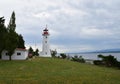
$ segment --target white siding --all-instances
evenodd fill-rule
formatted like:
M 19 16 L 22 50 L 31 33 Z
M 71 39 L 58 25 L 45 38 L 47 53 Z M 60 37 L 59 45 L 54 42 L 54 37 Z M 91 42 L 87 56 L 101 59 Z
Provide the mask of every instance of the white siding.
M 15 51 L 11 58 L 13 60 L 23 60 L 27 59 L 28 55 L 28 51 L 22 50 L 15 50 Z M 9 60 L 9 56 L 6 55 L 7 51 L 3 51 L 2 54 L 2 60 Z M 19 55 L 17 55 L 17 53 L 22 53 Z

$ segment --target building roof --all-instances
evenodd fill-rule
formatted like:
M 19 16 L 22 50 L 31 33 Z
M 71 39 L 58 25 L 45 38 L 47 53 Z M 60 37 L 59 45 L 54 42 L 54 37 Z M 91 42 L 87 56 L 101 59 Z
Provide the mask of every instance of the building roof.
M 27 49 L 23 48 L 16 48 L 16 50 L 25 51 L 27 51 Z

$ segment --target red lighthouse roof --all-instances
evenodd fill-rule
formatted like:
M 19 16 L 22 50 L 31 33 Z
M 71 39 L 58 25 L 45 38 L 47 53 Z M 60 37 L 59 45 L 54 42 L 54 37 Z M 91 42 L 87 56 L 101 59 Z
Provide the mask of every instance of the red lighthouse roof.
M 48 29 L 47 28 L 47 24 L 46 27 L 43 31 L 43 35 L 49 35 Z
M 43 31 L 43 35 L 49 35 L 48 29 L 46 27 Z

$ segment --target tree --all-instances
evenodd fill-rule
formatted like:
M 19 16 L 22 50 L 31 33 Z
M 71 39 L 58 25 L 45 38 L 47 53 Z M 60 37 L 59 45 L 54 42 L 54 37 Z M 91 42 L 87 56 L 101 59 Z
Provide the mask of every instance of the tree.
M 24 45 L 25 42 L 22 35 L 20 35 L 22 34 L 18 35 L 18 42 L 17 46 L 18 44 L 17 48 L 21 48 L 25 49 L 25 43 Z
M 1 54 L 3 50 L 6 50 L 8 53 L 10 61 L 11 59 L 11 57 L 14 52 L 16 48 L 25 48 L 24 44 L 24 40 L 22 36 L 23 35 L 18 35 L 15 30 L 16 29 L 16 25 L 15 20 L 16 20 L 15 16 L 15 12 L 13 12 L 10 18 L 10 19 L 7 29 L 4 24 L 5 20 L 4 17 L 0 17 L 0 57 L 1 59 Z
M 117 62 L 117 59 L 113 57 L 115 56 L 110 55 L 108 56 L 103 56 L 102 59 L 105 64 L 105 65 L 110 67 L 111 66 L 115 66 Z
M 57 51 L 55 50 L 51 50 L 51 53 L 52 57 L 56 57 L 57 53 Z
M 98 55 L 98 57 L 102 59 L 101 62 L 103 62 L 99 64 L 101 64 L 109 67 L 114 67 L 118 66 L 118 62 L 119 63 L 116 58 L 113 57 L 115 56 L 110 55 L 106 56 L 102 55 Z M 98 60 L 98 62 L 99 62 L 99 61 Z
M 64 59 L 67 57 L 66 54 L 62 53 L 59 55 Z
M 85 61 L 83 57 L 82 56 L 78 57 L 76 54 L 73 58 L 72 56 L 72 61 L 80 62 L 81 63 L 85 63 Z
M 37 48 L 34 53 L 35 56 L 39 56 L 39 50 Z
M 5 22 L 5 21 L 4 17 L 0 17 L 0 57 L 1 59 L 1 55 L 2 51 L 5 49 L 5 39 L 6 41 L 5 37 L 6 39 L 7 30 L 4 24 Z
M 31 46 L 28 50 L 29 57 L 31 58 L 33 56 L 34 52 Z
M 16 20 L 15 16 L 15 12 L 13 10 L 13 12 L 10 19 L 8 27 L 9 32 L 10 31 L 15 31 L 16 27 L 16 25 L 15 20 Z
M 17 33 L 15 31 L 16 27 L 15 20 L 15 13 L 13 12 L 11 16 L 9 24 L 7 28 L 8 34 L 7 33 L 7 38 L 5 44 L 6 42 L 6 50 L 8 51 L 9 59 L 10 61 L 11 59 L 11 57 L 17 47 L 18 39 Z
M 8 59 L 11 60 L 11 56 L 12 56 L 14 52 L 17 47 L 17 37 L 16 33 L 12 32 L 10 32 L 7 34 L 6 45 L 6 49 L 10 58 Z

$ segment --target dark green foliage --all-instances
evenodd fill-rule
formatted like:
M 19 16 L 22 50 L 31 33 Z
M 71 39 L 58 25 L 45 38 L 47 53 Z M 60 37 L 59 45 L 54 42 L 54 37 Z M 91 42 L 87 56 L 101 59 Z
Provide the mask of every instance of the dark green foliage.
M 17 47 L 18 39 L 17 33 L 15 31 L 16 26 L 15 21 L 15 13 L 13 12 L 11 16 L 9 24 L 7 28 L 8 32 L 6 40 L 5 44 L 6 42 L 6 49 L 8 52 L 9 58 L 10 56 L 9 60 L 11 60 L 11 57 Z
M 64 59 L 67 57 L 66 54 L 62 53 L 59 55 Z
M 37 48 L 34 53 L 35 56 L 39 56 L 39 50 Z
M 103 65 L 109 67 L 119 67 L 120 69 L 120 62 L 118 62 L 116 58 L 113 57 L 115 56 L 110 55 L 106 56 L 102 55 L 98 55 L 98 57 L 102 59 L 101 61 L 97 60 L 94 61 L 94 64 L 97 65 Z
M 33 54 L 33 52 L 34 52 L 32 47 L 30 47 L 28 51 L 29 51 L 29 53 Z
M 116 66 L 117 62 L 117 59 L 113 57 L 115 56 L 110 55 L 108 56 L 103 56 L 99 57 L 102 58 L 103 63 L 107 66 L 109 67 L 114 66 Z
M 100 58 L 105 57 L 101 54 L 99 54 L 98 57 Z
M 28 54 L 29 58 L 32 58 L 34 54 L 34 52 L 31 46 L 28 50 Z
M 95 60 L 92 62 L 96 65 L 103 65 L 103 62 L 100 60 Z
M 0 17 L 0 57 L 1 59 L 1 54 L 2 52 L 5 48 L 5 42 L 6 38 L 7 30 L 4 24 L 5 22 L 5 21 L 4 17 Z
M 81 63 L 85 63 L 85 60 L 81 57 L 83 56 L 77 57 L 79 56 L 74 56 L 73 58 L 72 56 L 72 61 L 80 62 Z
M 25 49 L 25 43 L 24 45 L 25 42 L 22 35 L 20 35 L 22 34 L 18 35 L 18 42 L 17 46 L 18 44 L 17 48 L 21 48 Z
M 57 51 L 55 50 L 51 50 L 51 53 L 52 57 L 56 57 L 57 53 Z
M 120 62 L 117 62 L 116 66 L 120 69 Z
M 8 27 L 9 32 L 10 31 L 15 31 L 16 27 L 15 20 L 16 20 L 15 16 L 15 12 L 13 10 L 13 12 L 10 19 Z
M 5 20 L 4 17 L 0 17 L 0 56 L 1 58 L 1 54 L 3 50 L 7 50 L 8 52 L 8 54 L 10 58 L 9 58 L 11 61 L 11 57 L 14 52 L 16 48 L 25 48 L 24 43 L 24 41 L 22 35 L 18 35 L 15 30 L 16 29 L 15 18 L 16 20 L 15 16 L 15 12 L 12 13 L 7 29 L 4 24 Z
M 6 49 L 8 52 L 9 57 L 10 55 L 10 59 L 11 61 L 11 57 L 17 47 L 17 44 L 18 40 L 16 32 L 12 31 L 9 31 L 8 35 L 7 33 L 7 38 L 5 43 L 6 45 Z

